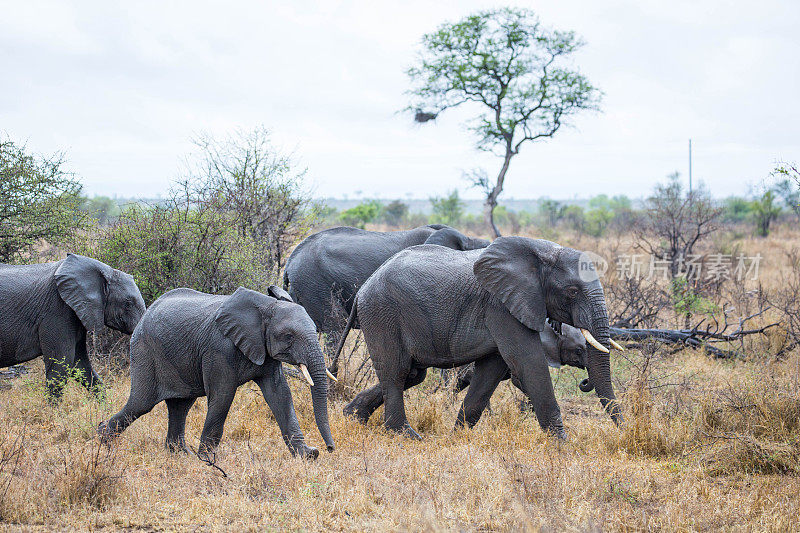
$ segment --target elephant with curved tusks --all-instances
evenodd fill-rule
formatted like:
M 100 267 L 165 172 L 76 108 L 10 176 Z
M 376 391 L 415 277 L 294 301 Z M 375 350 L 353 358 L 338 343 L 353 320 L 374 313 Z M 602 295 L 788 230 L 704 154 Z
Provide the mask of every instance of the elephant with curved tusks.
M 556 326 L 545 328 L 539 333 L 541 342 L 548 365 L 553 368 L 559 368 L 564 365 L 585 369 L 587 352 L 587 343 L 580 330 L 566 324 L 559 326 L 560 332 L 555 331 Z M 370 417 L 383 403 L 382 387 L 378 384 L 358 395 L 359 400 L 348 405 L 346 413 L 365 423 Z M 462 391 L 472 383 L 475 369 L 473 363 L 457 369 L 457 376 L 452 386 L 455 393 Z M 502 380 L 510 379 L 515 387 L 523 391 L 521 381 L 508 370 Z M 458 416 L 457 423 L 463 421 L 463 416 Z M 420 372 L 427 372 L 423 368 Z M 466 408 L 462 404 L 462 411 Z
M 540 333 L 549 327 L 548 320 L 578 328 L 587 342 L 586 365 L 589 381 L 614 421 L 620 423 L 623 417 L 612 386 L 609 353 L 609 324 L 603 289 L 591 263 L 587 265 L 578 251 L 548 241 L 517 237 L 500 237 L 485 249 L 461 252 L 428 245 L 416 246 L 399 252 L 381 266 L 360 289 L 347 326 L 359 320 L 383 395 L 386 427 L 411 437 L 420 438 L 407 421 L 403 399 L 403 390 L 422 382 L 428 367 L 449 368 L 475 362 L 474 375 L 456 424 L 474 425 L 480 417 L 497 385 L 509 372 L 518 379 L 522 389 L 529 398 L 541 427 L 561 437 L 565 437 L 560 409 L 556 400 Z M 344 410 L 352 414 L 370 391 L 363 391 Z M 343 347 L 344 335 L 338 349 Z
M 101 437 L 108 441 L 120 434 L 135 420 L 151 410 L 158 402 L 165 401 L 169 418 L 166 446 L 170 451 L 185 451 L 184 431 L 187 414 L 198 396 L 208 396 L 208 410 L 200 441 L 200 451 L 206 453 L 218 445 L 223 433 L 224 423 L 238 387 L 252 380 L 258 385 L 279 426 L 284 440 L 292 454 L 315 459 L 319 450 L 307 445 L 297 419 L 290 390 L 282 369 L 282 363 L 298 366 L 310 387 L 316 423 L 329 452 L 335 450 L 327 413 L 328 376 L 313 322 L 303 308 L 292 302 L 288 293 L 273 285 L 266 294 L 239 287 L 231 296 L 209 295 L 189 289 L 177 289 L 167 292 L 151 305 L 131 337 L 131 388 L 129 398 L 122 410 L 98 428 Z
M 468 250 L 487 247 L 490 241 L 465 236 L 453 228 L 442 225 L 430 225 L 403 231 L 378 232 L 349 227 L 338 227 L 325 230 L 309 236 L 296 247 L 287 261 L 284 273 L 283 288 L 289 292 L 294 300 L 305 308 L 314 322 L 318 331 L 325 334 L 327 352 L 332 352 L 337 344 L 343 328 L 342 316 L 346 317 L 352 309 L 353 298 L 360 287 L 381 264 L 396 253 L 411 246 L 427 243 L 459 250 Z M 338 370 L 337 359 L 333 359 L 330 369 L 335 376 Z
M 130 335 L 145 312 L 145 303 L 132 276 L 94 259 L 70 253 L 66 259 L 57 262 L 29 265 L 0 265 L 0 368 L 28 361 L 42 355 L 44 359 L 48 395 L 51 401 L 60 399 L 69 369 L 76 369 L 83 385 L 99 395 L 102 385 L 89 360 L 86 344 L 87 332 L 98 330 L 106 326 Z

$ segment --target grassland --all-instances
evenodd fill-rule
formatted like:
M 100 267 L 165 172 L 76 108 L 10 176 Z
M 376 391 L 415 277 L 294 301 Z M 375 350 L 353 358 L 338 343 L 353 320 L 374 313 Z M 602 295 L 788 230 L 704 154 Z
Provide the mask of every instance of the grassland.
M 240 387 L 215 462 L 227 476 L 190 455 L 172 455 L 163 449 L 167 417 L 163 404 L 134 423 L 110 449 L 99 444 L 94 435 L 96 424 L 118 410 L 127 398 L 129 379 L 125 371 L 112 371 L 97 360 L 107 384 L 107 400 L 100 405 L 76 384 L 69 384 L 64 400 L 54 408 L 44 399 L 42 361 L 33 362 L 26 376 L 1 382 L 0 399 L 0 521 L 8 529 L 289 530 L 383 530 L 682 531 L 703 530 L 788 531 L 800 528 L 800 354 L 797 349 L 781 358 L 773 357 L 777 332 L 747 342 L 748 359 L 721 362 L 689 348 L 674 353 L 648 344 L 614 355 L 614 379 L 626 411 L 626 424 L 619 430 L 601 410 L 594 394 L 582 394 L 576 386 L 583 374 L 575 369 L 552 371 L 569 438 L 565 443 L 544 435 L 530 412 L 520 412 L 521 394 L 504 382 L 492 400 L 492 408 L 473 429 L 453 432 L 452 427 L 461 399 L 439 385 L 439 372 L 431 371 L 426 382 L 406 394 L 410 421 L 425 437 L 416 443 L 383 431 L 380 410 L 365 427 L 341 415 L 355 368 L 347 368 L 331 405 L 332 428 L 338 450 L 310 463 L 291 457 L 256 385 Z M 781 255 L 800 242 L 797 234 L 786 228 L 767 240 L 731 235 L 719 243 L 766 255 L 764 281 L 776 285 L 787 267 Z M 309 443 L 323 448 L 314 424 L 309 391 L 301 382 L 291 380 L 297 412 Z M 202 398 L 189 413 L 187 443 L 196 448 L 206 411 Z M 592 250 L 620 246 L 617 242 L 591 240 L 564 234 L 564 243 Z

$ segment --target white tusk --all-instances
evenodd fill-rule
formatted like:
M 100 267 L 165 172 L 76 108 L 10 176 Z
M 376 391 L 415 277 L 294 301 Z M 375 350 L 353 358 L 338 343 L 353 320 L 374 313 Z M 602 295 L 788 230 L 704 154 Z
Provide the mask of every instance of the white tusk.
M 591 334 L 588 330 L 581 328 L 580 330 L 582 334 L 585 338 L 587 342 L 595 348 L 603 353 L 610 353 L 610 351 L 596 340 Z
M 327 369 L 326 368 L 326 372 L 327 376 L 333 381 L 338 383 L 338 379 Z
M 309 385 L 313 387 L 314 383 L 309 373 L 306 365 L 302 364 L 299 365 L 299 366 L 302 373 Z
M 609 339 L 609 341 L 612 347 L 620 351 L 625 351 L 625 349 L 619 344 L 612 339 Z

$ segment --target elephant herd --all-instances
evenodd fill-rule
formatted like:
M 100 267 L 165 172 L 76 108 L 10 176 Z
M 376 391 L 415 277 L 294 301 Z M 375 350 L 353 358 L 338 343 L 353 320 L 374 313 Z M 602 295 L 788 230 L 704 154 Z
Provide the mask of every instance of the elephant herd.
M 207 396 L 208 409 L 200 441 L 200 452 L 212 451 L 221 439 L 226 418 L 239 385 L 252 381 L 259 386 L 292 455 L 316 459 L 319 451 L 305 443 L 281 363 L 297 366 L 310 387 L 316 424 L 329 452 L 335 448 L 328 418 L 328 382 L 337 378 L 340 351 L 351 328 L 362 329 L 379 384 L 357 394 L 343 412 L 364 422 L 384 403 L 386 427 L 409 437 L 420 438 L 406 418 L 403 391 L 424 381 L 428 368 L 451 368 L 471 364 L 470 379 L 458 383 L 469 388 L 457 417 L 456 426 L 476 424 L 500 381 L 509 379 L 526 394 L 542 429 L 563 438 L 565 434 L 548 367 L 566 364 L 588 370 L 581 390 L 595 390 L 614 422 L 622 422 L 612 386 L 608 346 L 622 349 L 611 340 L 603 289 L 593 267 L 580 252 L 545 240 L 503 236 L 491 242 L 466 236 L 448 226 L 430 225 L 406 231 L 372 232 L 343 226 L 312 234 L 297 246 L 287 261 L 282 287 L 270 286 L 265 294 L 240 287 L 231 295 L 210 295 L 182 287 L 166 292 L 147 309 L 132 276 L 91 258 L 72 254 L 56 263 L 19 266 L 0 264 L 0 368 L 43 356 L 48 397 L 57 402 L 69 373 L 75 368 L 85 387 L 99 395 L 103 387 L 87 356 L 86 333 L 106 326 L 130 335 L 131 391 L 124 408 L 97 428 L 106 443 L 163 400 L 168 410 L 167 449 L 186 452 L 184 433 L 187 414 L 198 397 Z M 318 337 L 319 333 L 332 360 L 328 369 Z

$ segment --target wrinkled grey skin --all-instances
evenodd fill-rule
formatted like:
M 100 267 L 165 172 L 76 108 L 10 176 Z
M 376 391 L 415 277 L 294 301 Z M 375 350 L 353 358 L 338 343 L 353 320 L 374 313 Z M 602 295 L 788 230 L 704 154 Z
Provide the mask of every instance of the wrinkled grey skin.
M 580 264 L 580 252 L 547 241 L 516 237 L 500 237 L 484 250 L 461 252 L 425 245 L 401 251 L 381 266 L 360 289 L 351 322 L 356 312 L 384 395 L 386 428 L 419 438 L 407 421 L 403 400 L 403 390 L 421 382 L 428 367 L 452 368 L 475 361 L 475 375 L 467 393 L 459 421 L 471 426 L 477 422 L 495 388 L 510 369 L 529 398 L 541 427 L 561 437 L 565 435 L 539 333 L 549 327 L 547 320 L 586 329 L 604 346 L 609 345 L 609 326 L 603 291 L 592 264 Z M 603 405 L 617 423 L 622 420 L 611 382 L 609 356 L 589 345 L 586 357 L 588 375 Z M 358 396 L 346 410 L 360 401 Z
M 87 330 L 99 331 L 104 325 L 130 335 L 145 312 L 145 304 L 132 276 L 91 258 L 70 254 L 67 258 L 58 262 L 20 266 L 0 264 L 0 367 L 5 367 L 31 360 L 41 355 L 44 359 L 48 395 L 51 401 L 57 401 L 61 396 L 69 369 L 78 369 L 84 386 L 99 396 L 103 385 L 92 367 L 87 352 L 86 342 Z
M 287 261 L 284 276 L 283 288 L 289 292 L 293 300 L 304 307 L 320 332 L 326 334 L 326 348 L 330 353 L 337 344 L 343 328 L 343 317 L 347 317 L 351 311 L 353 299 L 359 288 L 380 265 L 394 254 L 408 247 L 425 243 L 436 244 L 459 250 L 468 250 L 487 247 L 490 241 L 466 237 L 455 229 L 442 225 L 429 225 L 405 231 L 377 232 L 350 227 L 340 227 L 328 229 L 309 236 L 296 247 Z M 331 372 L 336 375 L 337 365 L 335 360 L 331 366 Z
M 185 451 L 184 431 L 187 414 L 197 397 L 208 396 L 208 410 L 200 441 L 200 452 L 212 451 L 218 444 L 223 434 L 224 423 L 238 386 L 253 380 L 260 388 L 277 421 L 284 439 L 292 454 L 299 454 L 305 458 L 317 458 L 317 449 L 306 445 L 296 416 L 290 391 L 280 363 L 306 364 L 314 384 L 311 391 L 317 425 L 329 451 L 334 449 L 327 413 L 328 384 L 323 355 L 319 346 L 314 325 L 302 307 L 292 302 L 283 290 L 274 286 L 269 289 L 270 296 L 239 287 L 231 296 L 209 295 L 189 289 L 175 289 L 163 295 L 150 306 L 131 337 L 131 389 L 129 398 L 122 410 L 97 429 L 106 442 L 121 433 L 134 421 L 162 401 L 166 402 L 169 418 L 166 447 L 173 451 Z
M 540 339 L 548 365 L 554 368 L 559 368 L 563 365 L 573 366 L 585 370 L 587 352 L 585 340 L 579 330 L 563 323 L 560 334 L 555 332 L 552 327 L 545 328 L 539 334 Z M 380 383 L 362 392 L 345 409 L 345 414 L 356 418 L 365 424 L 369 418 L 383 403 L 383 395 Z M 468 387 L 474 379 L 474 363 L 458 369 L 458 377 L 454 386 L 455 392 L 459 392 Z M 507 369 L 502 381 L 511 379 L 513 384 L 524 392 L 520 381 Z M 463 403 L 457 421 L 457 425 L 463 425 L 466 407 Z M 422 377 L 420 381 L 424 380 L 426 370 L 422 369 Z

